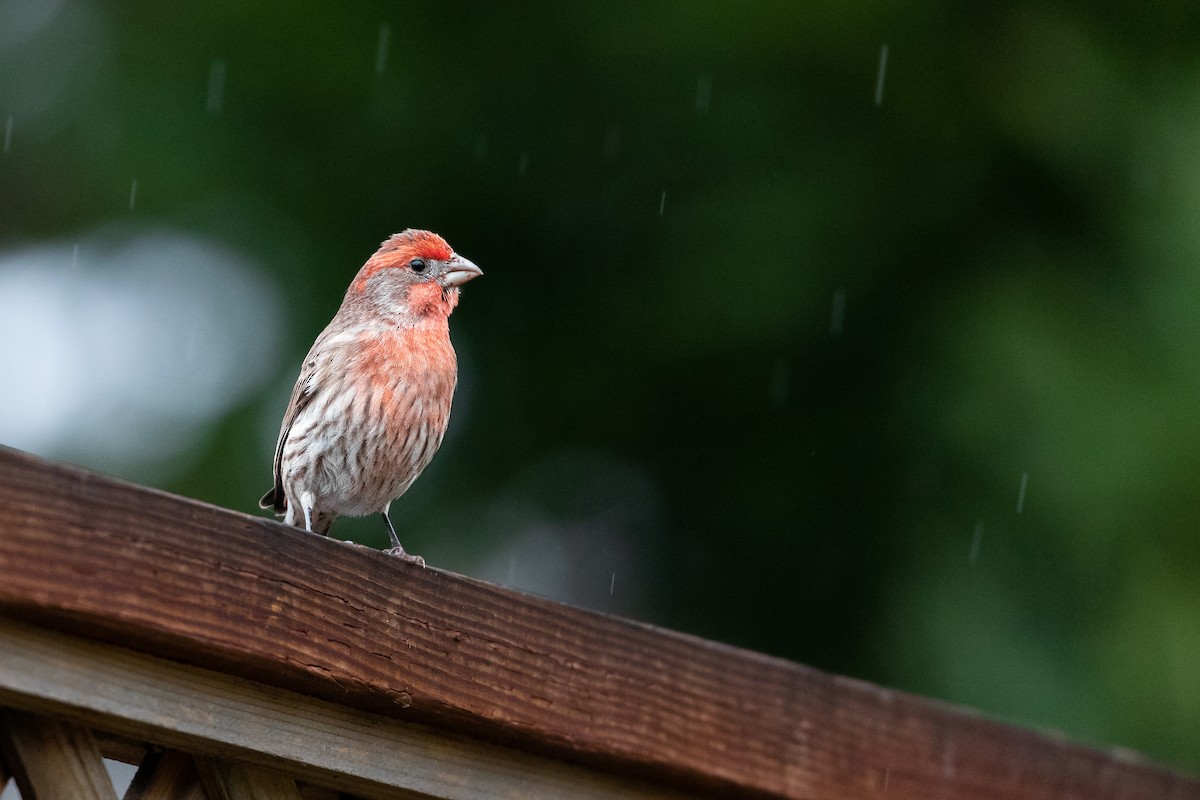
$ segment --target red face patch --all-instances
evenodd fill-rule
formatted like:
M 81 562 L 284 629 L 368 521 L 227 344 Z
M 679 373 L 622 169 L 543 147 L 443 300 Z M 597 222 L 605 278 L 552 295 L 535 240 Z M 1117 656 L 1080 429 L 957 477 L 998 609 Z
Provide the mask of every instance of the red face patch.
M 431 282 L 414 285 L 409 288 L 408 303 L 411 312 L 417 316 L 428 316 L 440 312 L 447 317 L 453 307 L 440 285 Z
M 453 252 L 447 242 L 438 235 L 428 231 L 412 231 L 396 235 L 389 239 L 389 243 L 398 240 L 396 248 L 400 252 L 406 250 L 417 256 L 437 260 L 446 260 L 453 256 Z
M 384 242 L 376 253 L 371 257 L 360 271 L 352 286 L 358 291 L 363 291 L 369 279 L 382 269 L 407 267 L 415 257 L 430 260 L 447 260 L 453 256 L 453 250 L 444 239 L 432 232 L 421 230 L 408 230 L 394 235 Z

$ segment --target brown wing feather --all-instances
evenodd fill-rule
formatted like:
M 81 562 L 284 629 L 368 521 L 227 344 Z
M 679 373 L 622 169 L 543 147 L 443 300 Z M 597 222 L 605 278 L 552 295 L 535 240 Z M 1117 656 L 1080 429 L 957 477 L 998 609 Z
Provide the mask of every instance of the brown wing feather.
M 305 361 L 302 370 L 294 387 L 283 420 L 274 459 L 274 486 L 259 501 L 260 508 L 272 508 L 278 515 L 287 511 L 287 501 L 282 482 L 282 461 L 284 445 L 291 428 L 297 416 L 311 401 L 317 392 L 313 381 L 317 368 L 317 358 L 313 355 L 324 336 L 317 340 Z

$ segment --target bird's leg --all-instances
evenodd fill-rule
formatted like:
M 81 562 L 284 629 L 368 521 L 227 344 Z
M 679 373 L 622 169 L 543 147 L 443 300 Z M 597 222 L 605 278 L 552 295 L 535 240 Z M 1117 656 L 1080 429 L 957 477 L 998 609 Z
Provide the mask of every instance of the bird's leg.
M 398 551 L 397 555 L 405 552 L 398 538 L 398 536 L 390 519 L 388 512 L 384 510 L 381 515 L 387 527 L 392 547 L 391 551 Z
M 399 540 L 389 516 L 387 509 L 380 513 L 387 526 L 392 547 L 383 552 L 417 564 L 421 566 L 425 566 L 425 562 L 422 556 L 409 554 L 405 551 Z
M 313 507 L 315 503 L 315 498 L 311 492 L 303 492 L 301 496 L 301 501 L 305 522 L 305 529 L 312 534 L 313 531 Z

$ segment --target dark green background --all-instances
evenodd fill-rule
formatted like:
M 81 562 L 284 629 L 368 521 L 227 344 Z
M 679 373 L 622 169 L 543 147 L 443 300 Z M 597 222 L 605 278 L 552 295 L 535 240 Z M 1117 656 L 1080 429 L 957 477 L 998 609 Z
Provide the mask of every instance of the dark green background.
M 407 546 L 438 565 L 949 701 L 1099 745 L 1121 744 L 1195 774 L 1200 768 L 1200 15 L 1194 2 L 1100 5 L 892 3 L 705 4 L 209 4 L 73 4 L 0 54 L 0 122 L 12 119 L 10 151 L 0 157 L 0 248 L 12 249 L 116 224 L 135 231 L 167 226 L 241 252 L 275 284 L 287 314 L 283 351 L 254 394 L 212 425 L 164 471 L 99 457 L 88 465 L 247 512 L 269 484 L 271 449 L 284 402 L 305 350 L 332 314 L 355 270 L 386 235 L 409 226 L 435 229 L 487 273 L 467 288 L 452 322 L 463 374 L 451 435 L 431 470 L 392 511 Z M 384 545 L 378 520 L 340 521 L 334 533 Z M 207 106 L 214 63 L 225 72 L 219 108 Z M 55 68 L 66 70 L 52 98 L 36 89 Z M 889 50 L 881 105 L 875 102 L 881 46 Z

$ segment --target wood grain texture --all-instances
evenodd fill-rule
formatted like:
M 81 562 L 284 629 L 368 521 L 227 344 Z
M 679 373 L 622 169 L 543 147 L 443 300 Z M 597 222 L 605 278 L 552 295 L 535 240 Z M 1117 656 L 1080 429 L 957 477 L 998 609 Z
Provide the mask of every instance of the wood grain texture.
M 147 761 L 145 744 L 138 751 L 127 742 L 142 742 L 220 761 L 239 761 L 286 773 L 306 783 L 377 800 L 489 800 L 512 797 L 527 800 L 680 800 L 689 795 L 608 773 L 351 708 L 217 672 L 0 617 L 0 704 L 62 719 L 101 733 L 101 753 L 118 753 L 136 763 Z
M 116 795 L 94 738 L 87 729 L 56 720 L 9 709 L 0 714 L 0 747 L 5 755 L 5 760 L 12 770 L 23 800 L 116 800 Z
M 294 779 L 278 772 L 247 764 L 215 761 L 205 758 L 197 758 L 195 762 L 205 794 L 209 800 L 303 800 Z
M 716 794 L 800 798 L 903 798 L 1200 800 L 1200 783 L 1122 755 L 1108 754 L 985 719 L 964 710 L 826 674 L 799 665 L 530 597 L 434 569 L 422 569 L 371 550 L 324 539 L 270 521 L 154 491 L 16 452 L 0 452 L 0 612 L 412 722 L 482 737 L 613 771 Z
M 206 800 L 194 761 L 188 754 L 175 750 L 158 750 L 148 753 L 140 765 L 129 787 L 122 800 Z

